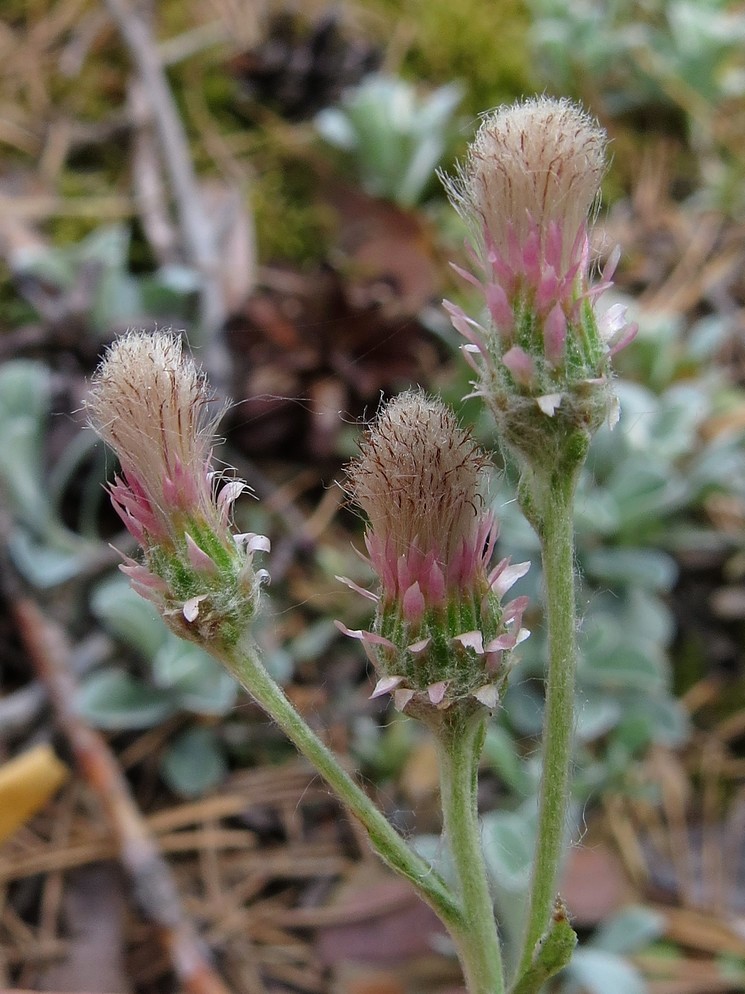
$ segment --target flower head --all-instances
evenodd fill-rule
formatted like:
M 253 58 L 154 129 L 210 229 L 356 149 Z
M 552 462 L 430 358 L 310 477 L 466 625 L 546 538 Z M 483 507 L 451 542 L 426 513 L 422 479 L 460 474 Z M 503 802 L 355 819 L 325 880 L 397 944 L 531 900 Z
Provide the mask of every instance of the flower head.
M 508 259 L 515 246 L 526 246 L 533 240 L 544 254 L 557 247 L 548 243 L 556 237 L 556 228 L 563 236 L 562 252 L 554 256 L 560 270 L 565 272 L 579 261 L 577 253 L 590 211 L 597 197 L 606 164 L 606 134 L 590 116 L 569 101 L 541 97 L 508 107 L 501 107 L 484 118 L 460 172 L 460 180 L 450 184 L 455 205 L 474 228 L 478 243 L 488 252 L 493 246 L 503 259 Z
M 450 590 L 473 585 L 486 542 L 493 536 L 495 525 L 489 512 L 484 511 L 483 478 L 487 460 L 467 433 L 459 429 L 453 413 L 440 403 L 417 393 L 403 394 L 385 408 L 363 442 L 361 457 L 348 468 L 352 494 L 369 518 L 370 525 L 366 539 L 369 553 L 383 584 L 383 596 L 389 599 L 404 598 L 412 583 L 418 583 L 426 600 L 441 604 Z M 398 568 L 404 558 L 412 576 L 401 575 Z
M 506 560 L 490 568 L 498 527 L 485 502 L 485 471 L 488 461 L 448 408 L 416 391 L 396 397 L 381 413 L 361 445 L 362 454 L 348 469 L 350 494 L 368 515 L 369 525 L 365 539 L 371 563 L 380 580 L 380 594 L 362 591 L 378 603 L 375 631 L 345 632 L 362 640 L 381 676 L 375 693 L 394 690 L 397 704 L 420 712 L 444 707 L 467 697 L 493 708 L 506 673 L 504 654 L 526 635 L 520 627 L 525 601 L 521 598 L 502 608 L 501 597 L 527 569 L 528 563 L 512 567 Z
M 254 534 L 232 536 L 230 528 L 230 509 L 239 495 L 250 488 L 236 479 L 219 488 L 220 474 L 212 470 L 213 435 L 219 416 L 210 411 L 213 398 L 204 375 L 183 350 L 180 338 L 170 333 L 131 332 L 114 342 L 93 378 L 86 404 L 91 426 L 110 445 L 119 458 L 122 473 L 109 488 L 113 506 L 144 552 L 143 564 L 128 559 L 122 568 L 138 592 L 155 603 L 179 635 L 192 638 L 213 637 L 218 628 L 223 639 L 237 638 L 255 612 L 259 586 L 267 573 L 253 570 L 253 552 L 268 551 L 268 539 Z
M 594 119 L 570 101 L 541 97 L 501 108 L 485 117 L 456 178 L 444 180 L 453 203 L 474 234 L 471 252 L 476 272 L 456 271 L 482 291 L 490 320 L 485 327 L 467 316 L 459 306 L 445 302 L 454 325 L 466 338 L 465 355 L 480 377 L 478 391 L 488 399 L 500 422 L 504 411 L 527 400 L 535 415 L 554 417 L 559 409 L 570 423 L 594 429 L 613 408 L 609 389 L 609 357 L 629 341 L 635 331 L 618 312 L 600 321 L 593 310 L 596 299 L 608 286 L 618 258 L 615 253 L 597 285 L 591 285 L 588 226 L 606 164 L 606 135 Z

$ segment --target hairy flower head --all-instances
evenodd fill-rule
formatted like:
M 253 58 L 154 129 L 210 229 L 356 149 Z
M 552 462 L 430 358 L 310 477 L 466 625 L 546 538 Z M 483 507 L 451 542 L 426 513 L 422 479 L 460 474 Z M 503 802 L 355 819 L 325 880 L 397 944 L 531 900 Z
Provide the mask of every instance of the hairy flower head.
M 535 231 L 544 243 L 549 239 L 552 224 L 566 232 L 562 267 L 567 268 L 570 262 L 569 253 L 577 236 L 583 229 L 597 196 L 606 165 L 606 134 L 592 117 L 570 101 L 539 97 L 512 106 L 502 107 L 484 117 L 457 179 L 449 184 L 455 206 L 475 230 L 478 239 L 488 239 L 502 256 L 508 257 L 512 240 L 523 246 Z
M 619 256 L 614 252 L 598 283 L 591 282 L 588 226 L 606 164 L 606 134 L 595 120 L 571 101 L 540 97 L 498 109 L 485 117 L 455 178 L 444 180 L 452 201 L 473 232 L 472 258 L 475 272 L 453 267 L 483 294 L 489 320 L 483 325 L 467 315 L 460 306 L 444 302 L 455 328 L 465 337 L 464 355 L 479 376 L 476 386 L 493 410 L 506 443 L 534 460 L 545 450 L 547 433 L 558 443 L 573 430 L 591 433 L 616 410 L 610 386 L 610 358 L 632 338 L 637 328 L 626 323 L 624 308 L 611 308 L 601 319 L 595 312 L 595 301 L 608 287 Z
M 170 333 L 133 331 L 114 342 L 94 375 L 86 405 L 91 426 L 109 444 L 119 458 L 122 473 L 110 488 L 113 506 L 144 552 L 142 565 L 128 559 L 123 568 L 137 591 L 155 603 L 180 635 L 205 637 L 221 627 L 223 638 L 232 637 L 254 611 L 259 587 L 266 572 L 253 570 L 252 553 L 268 549 L 268 539 L 257 535 L 232 536 L 229 515 L 235 499 L 249 487 L 241 481 L 231 480 L 219 488 L 220 474 L 212 470 L 212 452 L 219 415 L 212 412 L 213 397 L 204 375 L 184 350 L 180 338 Z
M 380 593 L 361 591 L 378 605 L 376 621 L 373 632 L 342 630 L 362 641 L 381 675 L 375 693 L 394 690 L 399 706 L 427 712 L 470 698 L 492 708 L 506 673 L 503 655 L 527 634 L 519 628 L 525 603 L 522 597 L 503 608 L 500 598 L 527 569 L 528 564 L 511 565 L 506 561 L 490 566 L 498 531 L 497 524 L 485 501 L 485 472 L 488 460 L 446 406 L 415 391 L 397 397 L 385 407 L 361 444 L 361 455 L 348 469 L 349 493 L 368 515 L 369 525 L 365 539 L 370 561 L 380 580 Z
M 94 375 L 86 405 L 92 426 L 116 453 L 129 485 L 142 492 L 137 506 L 119 504 L 119 511 L 138 541 L 146 531 L 151 539 L 166 539 L 178 527 L 176 522 L 180 514 L 200 515 L 207 520 L 214 517 L 213 486 L 208 473 L 218 416 L 210 410 L 213 399 L 204 375 L 196 366 L 192 357 L 184 353 L 180 338 L 170 334 L 131 332 L 116 341 Z M 149 514 L 143 514 L 145 501 Z
M 441 584 L 452 586 L 473 578 L 462 575 L 463 549 L 473 549 L 483 538 L 484 524 L 492 518 L 484 509 L 484 470 L 488 461 L 468 433 L 460 428 L 452 410 L 418 392 L 398 396 L 384 409 L 362 443 L 362 454 L 348 469 L 351 494 L 369 518 L 368 543 L 390 562 L 397 562 L 401 556 L 420 556 L 442 575 Z M 389 594 L 397 596 L 395 581 Z M 469 573 L 476 567 L 471 561 Z

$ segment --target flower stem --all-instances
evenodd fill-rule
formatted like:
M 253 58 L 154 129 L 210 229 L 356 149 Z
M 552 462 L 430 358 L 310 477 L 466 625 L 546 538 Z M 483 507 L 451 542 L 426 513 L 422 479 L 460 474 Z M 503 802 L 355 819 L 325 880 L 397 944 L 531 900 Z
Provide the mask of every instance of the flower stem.
M 535 522 L 541 539 L 547 614 L 549 654 L 543 738 L 543 766 L 539 805 L 538 828 L 525 936 L 517 976 L 522 976 L 531 967 L 536 946 L 549 927 L 562 854 L 570 789 L 570 777 L 574 724 L 574 697 L 576 662 L 576 618 L 574 572 L 573 520 L 572 512 L 577 471 L 561 476 L 556 472 L 550 481 L 541 481 L 531 496 L 540 516 Z
M 433 909 L 457 940 L 464 929 L 464 915 L 443 880 L 426 861 L 413 851 L 366 794 L 342 767 L 333 754 L 310 728 L 265 669 L 254 645 L 241 644 L 237 648 L 220 650 L 219 658 L 306 758 L 313 764 L 352 814 L 364 825 L 374 848 L 384 861 L 413 884 L 419 894 Z
M 439 761 L 444 830 L 448 840 L 459 885 L 465 927 L 461 936 L 454 936 L 469 994 L 503 994 L 504 984 L 500 944 L 482 850 L 477 805 L 477 770 L 485 733 L 485 718 L 481 715 L 464 715 L 454 708 L 453 713 L 444 719 L 436 734 Z

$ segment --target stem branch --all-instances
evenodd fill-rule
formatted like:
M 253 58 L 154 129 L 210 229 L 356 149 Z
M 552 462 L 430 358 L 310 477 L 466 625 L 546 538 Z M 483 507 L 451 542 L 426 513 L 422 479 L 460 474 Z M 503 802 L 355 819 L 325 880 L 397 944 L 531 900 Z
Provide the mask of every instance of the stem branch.
M 576 663 L 574 557 L 572 509 L 577 472 L 559 478 L 557 473 L 533 496 L 541 511 L 539 532 L 541 539 L 547 614 L 549 654 L 543 740 L 543 766 L 539 805 L 539 819 L 530 898 L 524 943 L 517 976 L 522 976 L 531 966 L 536 945 L 549 927 L 562 854 L 569 795 L 574 723 L 574 695 Z
M 478 763 L 484 742 L 485 720 L 481 715 L 463 716 L 454 711 L 453 715 L 444 720 L 436 735 L 438 750 L 444 829 L 448 840 L 459 885 L 465 928 L 462 936 L 455 938 L 469 994 L 503 994 L 504 984 L 500 944 L 481 843 L 477 804 L 477 785 Z
M 413 851 L 366 794 L 341 766 L 333 754 L 303 720 L 281 689 L 269 675 L 260 660 L 256 648 L 245 644 L 235 649 L 222 652 L 220 658 L 256 701 L 270 716 L 299 750 L 314 766 L 337 794 L 348 809 L 364 826 L 376 851 L 387 864 L 410 881 L 420 895 L 435 911 L 457 940 L 464 930 L 464 916 L 445 883 L 426 861 Z

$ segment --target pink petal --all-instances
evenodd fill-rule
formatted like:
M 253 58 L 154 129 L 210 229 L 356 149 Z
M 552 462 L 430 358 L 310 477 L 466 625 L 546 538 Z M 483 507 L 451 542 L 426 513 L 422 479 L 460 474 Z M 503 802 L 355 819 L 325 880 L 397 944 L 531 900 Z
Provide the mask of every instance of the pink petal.
M 372 592 L 363 588 L 355 582 L 348 578 L 336 575 L 335 578 L 359 594 L 377 604 L 379 601 L 379 597 Z
M 610 355 L 612 356 L 627 346 L 637 335 L 639 327 L 637 323 L 632 323 L 627 326 L 625 333 L 611 346 Z
M 479 654 L 484 653 L 483 635 L 481 631 L 476 630 L 453 637 L 452 641 L 460 643 L 464 648 L 470 648 L 475 650 Z
M 602 336 L 606 341 L 610 341 L 617 337 L 627 327 L 627 312 L 628 308 L 625 304 L 618 302 L 610 306 L 600 318 L 599 323 Z
M 112 493 L 111 503 L 113 508 L 121 519 L 125 526 L 129 532 L 139 545 L 145 546 L 145 532 L 138 520 L 134 518 L 132 514 L 122 506 Z
M 553 268 L 547 268 L 542 275 L 536 293 L 535 303 L 538 310 L 544 313 L 552 303 L 556 301 L 560 288 L 560 281 L 556 273 Z
M 420 620 L 424 613 L 426 607 L 424 598 L 418 580 L 408 587 L 404 593 L 402 602 L 403 612 L 405 619 L 410 622 L 416 622 Z
M 483 517 L 479 530 L 478 537 L 478 542 L 483 548 L 482 562 L 487 563 L 491 560 L 500 531 L 500 525 L 493 512 L 488 511 Z
M 217 497 L 217 505 L 220 510 L 226 513 L 241 494 L 250 489 L 246 483 L 242 481 L 237 480 L 230 482 L 223 487 Z
M 556 303 L 545 320 L 543 331 L 545 355 L 550 364 L 555 365 L 561 362 L 564 357 L 567 329 L 566 317 L 560 305 Z
M 501 564 L 490 575 L 490 582 L 491 588 L 500 599 L 504 596 L 519 579 L 526 575 L 532 564 L 528 561 L 521 563 L 508 565 L 506 561 L 502 561 L 506 564 L 500 570 Z
M 465 360 L 472 370 L 481 376 L 482 371 L 481 368 L 474 358 L 475 354 L 481 356 L 482 354 L 481 350 L 476 345 L 468 344 L 460 345 L 460 349 L 463 354 Z
M 502 362 L 508 370 L 517 384 L 523 386 L 528 387 L 533 384 L 535 377 L 535 366 L 533 358 L 519 346 L 512 346 L 502 357 Z
M 125 561 L 119 565 L 119 570 L 128 577 L 131 588 L 140 596 L 159 607 L 163 604 L 163 595 L 169 590 L 166 582 L 160 577 L 152 573 L 146 568 L 120 552 Z
M 511 265 L 495 247 L 489 254 L 489 259 L 492 269 L 492 277 L 493 281 L 505 286 L 512 292 L 516 282 L 515 269 L 519 267 L 519 252 L 516 248 L 517 242 L 515 237 L 514 246 L 510 245 L 508 249 L 513 259 L 517 261 L 517 265 Z M 512 252 L 514 247 L 517 255 Z M 514 229 L 511 233 L 514 239 Z M 511 235 L 508 231 L 508 240 Z
M 424 651 L 430 644 L 432 640 L 430 636 L 424 638 L 407 646 L 407 650 L 413 654 L 418 654 Z
M 259 551 L 267 553 L 271 552 L 271 542 L 268 537 L 260 534 L 248 532 L 234 535 L 233 538 L 237 546 L 243 546 L 247 552 L 252 553 Z
M 424 560 L 424 556 L 416 546 L 417 537 L 415 536 L 407 554 L 403 554 L 399 555 L 396 564 L 396 575 L 399 591 L 405 591 L 418 579 L 420 572 L 420 567 Z
M 399 686 L 405 677 L 401 676 L 388 676 L 379 679 L 369 699 L 374 699 L 389 693 Z
M 162 578 L 151 572 L 145 567 L 128 558 L 125 562 L 119 565 L 119 570 L 127 576 L 131 581 L 136 582 L 141 586 L 145 586 L 153 590 L 163 592 L 167 591 L 168 587 L 166 583 Z
M 538 233 L 534 226 L 528 235 L 523 246 L 522 253 L 522 263 L 525 274 L 531 284 L 535 286 L 538 281 L 540 269 L 540 241 Z
M 437 705 L 441 703 L 444 697 L 448 685 L 448 681 L 441 681 L 431 685 L 427 688 L 428 698 L 433 705 Z
M 481 270 L 485 269 L 483 261 L 479 252 L 478 253 L 469 239 L 464 239 L 464 248 L 468 257 L 476 270 Z M 487 258 L 489 258 L 489 249 L 488 247 L 490 243 L 487 229 L 486 235 L 487 249 Z
M 131 589 L 139 596 L 153 604 L 162 611 L 164 602 L 163 594 L 146 585 L 142 585 L 136 580 L 130 580 Z
M 497 283 L 489 282 L 485 288 L 485 300 L 491 317 L 497 329 L 508 335 L 514 328 L 514 314 L 506 293 L 502 286 Z
M 492 684 L 486 684 L 474 692 L 473 695 L 478 701 L 490 710 L 494 710 L 497 706 L 499 702 L 499 694 L 496 685 Z
M 480 289 L 483 289 L 482 285 L 478 279 L 471 273 L 453 262 L 450 262 L 451 268 L 460 276 L 470 284 Z
M 612 280 L 621 257 L 621 246 L 617 244 L 611 253 L 601 274 L 601 282 L 605 284 L 610 284 Z
M 216 574 L 218 570 L 217 566 L 213 559 L 200 548 L 187 532 L 185 536 L 186 540 L 187 552 L 190 564 L 195 570 L 212 575 Z
M 438 604 L 444 600 L 446 589 L 446 584 L 444 574 L 438 563 L 432 562 L 424 574 L 423 579 L 426 595 L 431 603 Z
M 554 220 L 549 222 L 548 229 L 545 241 L 545 258 L 548 265 L 558 272 L 562 266 L 563 244 L 563 234 L 560 225 Z
M 505 625 L 519 618 L 521 618 L 529 603 L 529 598 L 526 595 L 516 598 L 503 607 L 503 618 Z
M 503 634 L 492 640 L 485 646 L 485 651 L 488 653 L 499 652 L 511 649 L 516 645 L 516 636 L 510 633 L 503 633 Z
M 341 622 L 335 619 L 334 623 L 338 630 L 349 637 L 362 641 L 363 643 L 379 645 L 385 648 L 396 650 L 396 646 L 388 639 L 374 633 L 363 630 L 350 630 Z
M 408 689 L 399 689 L 394 691 L 393 696 L 395 706 L 399 711 L 403 711 L 414 696 L 415 691 Z
M 485 341 L 482 334 L 485 330 L 481 325 L 466 315 L 463 309 L 447 300 L 443 300 L 443 307 L 448 311 L 452 325 L 469 343 L 475 345 L 480 352 L 484 353 L 486 349 Z
M 169 476 L 165 476 L 162 481 L 163 496 L 167 507 L 174 508 L 180 508 L 182 505 L 178 488 L 173 479 Z

